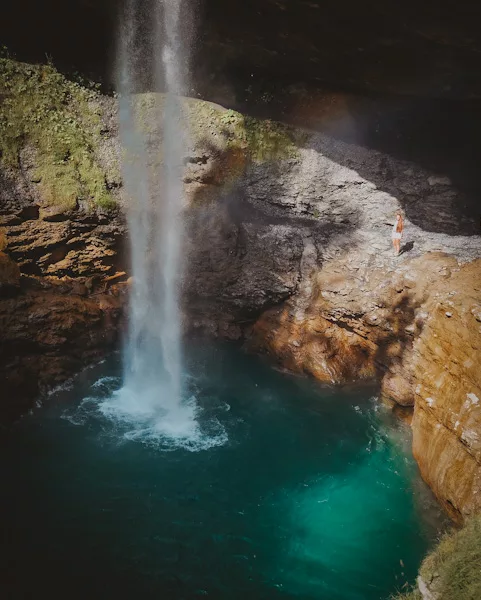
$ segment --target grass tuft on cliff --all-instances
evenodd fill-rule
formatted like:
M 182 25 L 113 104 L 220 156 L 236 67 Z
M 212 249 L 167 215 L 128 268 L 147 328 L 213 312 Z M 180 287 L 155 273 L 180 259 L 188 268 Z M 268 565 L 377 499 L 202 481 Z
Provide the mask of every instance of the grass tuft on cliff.
M 477 600 L 481 598 L 481 515 L 468 521 L 461 530 L 444 536 L 434 551 L 424 561 L 421 567 L 420 574 L 429 587 L 434 589 L 440 596 L 440 600 Z
M 436 547 L 424 560 L 420 569 L 420 575 L 433 595 L 439 600 L 479 600 L 481 596 L 481 514 L 467 521 L 461 530 L 445 534 Z M 393 600 L 416 600 L 421 599 L 421 595 L 417 589 L 407 593 L 394 596 Z
M 79 200 L 85 201 L 92 207 L 110 208 L 115 202 L 106 186 L 106 174 L 95 154 L 95 149 L 101 135 L 102 126 L 98 90 L 67 79 L 51 65 L 35 65 L 19 62 L 9 57 L 0 57 L 0 160 L 6 169 L 20 170 L 22 152 L 27 151 L 33 152 L 34 173 L 33 178 L 40 186 L 42 197 L 46 203 L 64 210 L 75 208 Z

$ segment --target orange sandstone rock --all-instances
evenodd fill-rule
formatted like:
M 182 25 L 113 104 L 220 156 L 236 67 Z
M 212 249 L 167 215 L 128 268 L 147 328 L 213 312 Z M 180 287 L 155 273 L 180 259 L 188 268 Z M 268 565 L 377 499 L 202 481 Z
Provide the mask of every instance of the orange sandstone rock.
M 330 261 L 313 277 L 312 292 L 308 299 L 290 298 L 283 306 L 271 309 L 262 315 L 252 328 L 248 345 L 253 349 L 273 355 L 284 368 L 312 375 L 322 381 L 339 384 L 355 380 L 378 378 L 383 398 L 404 407 L 414 405 L 413 432 L 413 449 L 423 477 L 452 516 L 459 520 L 481 509 L 481 331 L 481 259 L 460 266 L 454 258 L 441 253 L 431 253 L 403 263 L 393 274 L 382 270 L 351 270 L 347 261 Z
M 481 296 L 481 261 L 475 261 L 452 273 L 443 290 L 438 287 L 425 306 L 429 315 L 421 335 L 414 345 L 413 357 L 415 386 L 415 408 L 413 422 L 413 450 L 423 476 L 448 511 L 455 519 L 460 520 L 481 509 L 481 316 L 480 312 Z

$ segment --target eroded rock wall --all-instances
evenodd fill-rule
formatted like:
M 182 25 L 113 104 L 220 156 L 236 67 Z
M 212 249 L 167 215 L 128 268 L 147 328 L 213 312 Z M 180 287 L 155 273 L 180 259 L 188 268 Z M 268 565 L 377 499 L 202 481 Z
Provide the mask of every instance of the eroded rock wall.
M 237 132 L 238 120 L 229 131 L 231 113 L 213 105 L 198 103 L 203 109 L 195 113 L 195 123 L 200 124 L 200 132 L 186 160 L 185 188 L 189 207 L 186 211 L 188 268 L 185 284 L 188 313 L 195 313 L 197 326 L 215 331 L 218 321 L 235 323 L 238 334 L 263 311 L 295 295 L 298 304 L 309 300 L 316 273 L 332 271 L 332 277 L 355 289 L 361 280 L 357 273 L 377 271 L 381 280 L 407 259 L 442 250 L 468 262 L 480 254 L 479 237 L 461 234 L 476 231 L 477 223 L 459 214 L 456 207 L 463 203 L 463 193 L 447 178 L 427 172 L 414 165 L 356 145 L 344 143 L 324 135 L 289 128 L 259 157 L 251 148 L 269 140 L 270 131 L 249 131 L 250 124 L 241 123 L 244 138 Z M 390 237 L 394 213 L 400 207 L 407 214 L 403 254 L 398 260 L 393 257 Z M 280 144 L 285 148 L 280 153 L 276 147 Z M 241 145 L 237 145 L 236 137 L 242 137 Z
M 458 270 L 455 266 L 426 304 L 425 309 L 428 315 L 422 334 L 414 343 L 413 364 L 415 403 L 413 423 L 413 451 L 423 476 L 450 514 L 457 519 L 467 517 L 481 510 L 481 373 L 479 367 L 481 363 L 481 261 L 476 261 Z
M 16 418 L 30 408 L 33 401 L 57 384 L 61 384 L 74 373 L 104 356 L 109 349 L 113 349 L 118 338 L 123 300 L 119 293 L 100 294 L 90 297 L 69 282 L 47 283 L 31 278 L 25 278 L 15 295 L 8 298 L 0 298 L 0 328 L 2 332 L 2 342 L 0 346 L 0 359 L 2 366 L 0 373 L 1 399 L 0 406 L 2 421 Z
M 49 389 L 62 382 L 88 364 L 99 359 L 108 351 L 116 347 L 121 334 L 123 309 L 127 300 L 126 287 L 119 284 L 127 279 L 123 244 L 126 234 L 124 220 L 119 210 L 99 211 L 84 210 L 80 207 L 65 212 L 53 210 L 34 192 L 29 194 L 19 183 L 19 187 L 10 188 L 9 202 L 0 204 L 0 264 L 0 412 L 2 421 L 16 418 L 30 408 L 33 402 Z
M 451 256 L 440 253 L 429 253 L 417 258 L 400 262 L 395 270 L 359 268 L 359 262 L 352 258 L 328 262 L 312 276 L 312 292 L 307 303 L 293 297 L 281 307 L 275 307 L 263 314 L 253 327 L 248 344 L 252 349 L 269 353 L 284 367 L 297 372 L 310 374 L 323 381 L 340 384 L 365 378 L 377 378 L 380 382 L 382 397 L 396 408 L 414 405 L 413 428 L 413 451 L 423 476 L 452 517 L 459 521 L 481 509 L 481 464 L 480 459 L 481 407 L 480 403 L 481 381 L 479 366 L 481 360 L 480 321 L 481 259 L 461 265 Z
M 100 358 L 109 350 L 115 348 L 121 334 L 123 309 L 127 300 L 126 287 L 120 283 L 126 280 L 120 243 L 126 231 L 119 214 L 102 215 L 77 213 L 64 214 L 60 222 L 52 222 L 39 218 L 38 205 L 27 203 L 27 206 L 0 216 L 6 225 L 1 229 L 5 252 L 0 252 L 0 389 L 0 411 L 2 420 L 16 418 L 28 409 L 34 400 L 54 385 L 59 384 L 86 365 Z
M 414 451 L 423 476 L 454 517 L 460 519 L 480 508 L 479 402 L 481 386 L 477 370 L 480 360 L 479 338 L 481 246 L 474 219 L 459 209 L 465 196 L 443 173 L 429 173 L 416 165 L 321 134 L 286 128 L 269 122 L 261 123 L 217 106 L 189 101 L 187 110 L 194 132 L 185 160 L 185 228 L 184 319 L 186 331 L 244 340 L 252 350 L 268 353 L 284 367 L 332 383 L 378 378 L 383 397 L 397 407 L 413 407 Z M 4 229 L 0 309 L 2 376 L 8 391 L 5 411 L 23 410 L 36 394 L 105 352 L 118 338 L 126 287 L 120 283 L 130 275 L 122 252 L 126 239 L 125 225 L 119 211 L 89 210 L 80 203 L 70 212 L 52 210 L 36 197 L 20 196 L 4 202 L 1 212 Z M 390 237 L 395 210 L 404 209 L 406 217 L 402 254 L 394 257 Z M 138 102 L 149 127 L 149 113 L 159 99 L 148 94 Z M 147 131 L 154 151 L 161 134 L 155 127 Z
M 468 224 L 456 209 L 463 197 L 448 178 L 355 145 L 345 144 L 319 134 L 296 138 L 296 154 L 280 160 L 243 165 L 232 182 L 231 165 L 216 171 L 216 155 L 208 152 L 208 160 L 201 162 L 191 191 L 203 189 L 202 202 L 190 205 L 194 227 L 190 231 L 189 315 L 194 316 L 191 326 L 223 336 L 246 337 L 249 349 L 270 354 L 283 368 L 311 375 L 322 381 L 339 384 L 364 379 L 379 379 L 384 400 L 401 413 L 414 409 L 413 426 L 414 451 L 422 474 L 451 515 L 459 521 L 480 509 L 479 415 L 480 381 L 479 311 L 481 264 L 481 245 L 476 231 L 475 223 Z M 394 257 L 390 237 L 393 214 L 400 207 L 407 216 L 402 256 Z M 204 184 L 203 175 L 216 172 L 217 187 Z

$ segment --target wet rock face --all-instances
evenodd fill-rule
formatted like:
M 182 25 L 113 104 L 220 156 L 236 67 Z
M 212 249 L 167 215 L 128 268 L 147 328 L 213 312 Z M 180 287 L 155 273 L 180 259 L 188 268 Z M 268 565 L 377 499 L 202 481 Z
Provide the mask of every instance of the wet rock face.
M 454 518 L 470 516 L 481 509 L 481 375 L 479 369 L 481 357 L 481 263 L 477 261 L 457 271 L 453 269 L 443 288 L 432 295 L 426 309 L 429 314 L 424 326 L 423 333 L 414 345 L 413 359 L 415 386 L 415 406 L 413 422 L 413 450 L 423 476 Z
M 53 386 L 60 383 L 83 367 L 103 356 L 108 349 L 114 348 L 119 335 L 122 310 L 125 301 L 123 289 L 112 287 L 107 294 L 97 294 L 87 298 L 87 288 L 71 281 L 46 281 L 24 277 L 16 295 L 10 298 L 0 298 L 0 329 L 2 333 L 2 341 L 0 345 L 0 386 L 2 390 L 0 408 L 2 421 L 16 418 L 28 409 L 33 401 Z
M 380 382 L 381 396 L 394 406 L 414 406 L 413 429 L 413 450 L 423 476 L 453 518 L 461 520 L 481 509 L 481 463 L 480 459 L 481 421 L 481 380 L 478 367 L 481 359 L 479 302 L 481 287 L 481 260 L 461 265 L 451 256 L 432 252 L 412 260 L 400 261 L 395 268 L 371 269 L 363 265 L 361 256 L 329 261 L 311 275 L 311 293 L 306 301 L 294 296 L 283 305 L 265 312 L 252 328 L 248 345 L 252 349 L 269 353 L 285 368 L 314 376 L 323 381 L 340 384 L 365 378 L 377 378 Z
M 107 214 L 77 211 L 52 214 L 29 197 L 18 195 L 0 206 L 0 247 L 4 252 L 0 252 L 0 385 L 0 420 L 6 420 L 18 417 L 30 407 L 32 402 L 53 386 L 60 383 L 91 362 L 99 359 L 108 351 L 116 347 L 120 336 L 123 311 L 127 299 L 126 287 L 118 284 L 127 278 L 124 268 L 125 261 L 122 244 L 125 239 L 125 226 L 118 210 Z
M 191 215 L 194 225 L 190 230 L 187 295 L 187 312 L 190 316 L 191 326 L 196 329 L 236 338 L 241 336 L 243 324 L 251 321 L 264 310 L 285 300 L 295 292 L 300 279 L 300 264 L 303 251 L 302 231 L 282 225 L 243 222 L 235 224 L 221 208 L 213 208 L 201 218 L 195 213 Z
M 107 216 L 78 212 L 62 214 L 58 222 L 38 218 L 29 218 L 28 212 L 24 217 L 24 210 L 17 213 L 11 213 L 3 217 L 3 221 L 8 238 L 8 252 L 24 273 L 39 275 L 82 277 L 109 275 L 122 267 L 121 243 L 125 235 L 125 227 L 122 218 L 117 214 Z M 0 224 L 2 217 L 0 213 Z

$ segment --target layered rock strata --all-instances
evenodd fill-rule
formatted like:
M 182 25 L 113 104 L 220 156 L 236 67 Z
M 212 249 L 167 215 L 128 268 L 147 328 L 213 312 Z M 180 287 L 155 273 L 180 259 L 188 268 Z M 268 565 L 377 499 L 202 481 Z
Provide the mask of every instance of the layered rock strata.
M 2 390 L 0 406 L 3 420 L 17 417 L 28 409 L 34 400 L 53 386 L 62 382 L 84 366 L 100 358 L 110 349 L 115 348 L 121 329 L 121 320 L 126 299 L 126 273 L 122 270 L 123 258 L 118 242 L 124 234 L 124 227 L 118 215 L 75 214 L 63 215 L 63 221 L 51 222 L 38 218 L 39 207 L 33 204 L 3 216 L 2 238 L 5 252 L 0 252 L 0 386 Z
M 17 290 L 7 298 L 0 298 L 0 328 L 2 332 L 2 342 L 0 346 L 0 360 L 2 364 L 0 375 L 2 421 L 15 418 L 30 408 L 33 400 L 38 399 L 54 385 L 62 383 L 75 372 L 103 357 L 108 349 L 113 349 L 119 336 L 119 325 L 122 313 L 123 299 L 122 291 L 114 287 L 108 293 L 98 294 L 89 297 L 85 285 L 69 281 L 49 282 L 30 277 L 22 277 Z
M 33 197 L 27 195 L 18 197 L 0 210 L 0 255 L 0 389 L 0 408 L 2 420 L 16 418 L 28 409 L 44 392 L 65 380 L 83 367 L 104 356 L 105 352 L 116 347 L 121 329 L 121 320 L 126 299 L 124 260 L 122 245 L 125 235 L 125 226 L 118 210 L 107 213 L 77 210 L 59 213 L 52 217 L 50 212 Z

